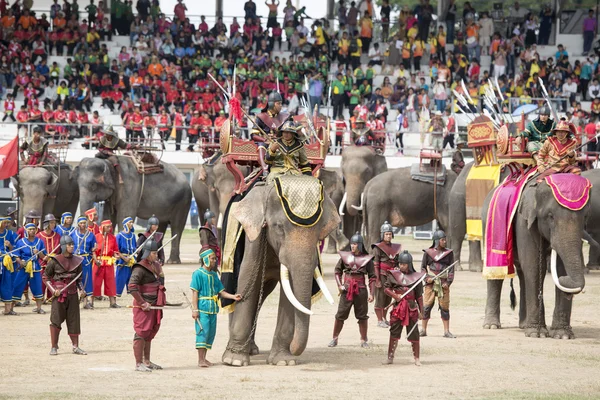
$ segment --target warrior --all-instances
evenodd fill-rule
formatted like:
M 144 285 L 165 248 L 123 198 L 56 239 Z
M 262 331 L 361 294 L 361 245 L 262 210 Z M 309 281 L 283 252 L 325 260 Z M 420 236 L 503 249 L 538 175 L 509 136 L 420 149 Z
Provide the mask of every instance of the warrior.
M 34 210 L 30 210 L 25 216 L 25 221 L 23 226 L 17 229 L 17 233 L 18 239 L 23 239 L 26 235 L 25 224 L 26 226 L 29 222 L 30 223 L 34 224 L 36 229 L 35 231 L 36 235 L 38 231 L 38 228 L 41 216 L 38 212 Z
M 572 136 L 576 130 L 574 125 L 565 120 L 560 120 L 553 131 L 553 135 L 546 140 L 539 151 L 537 162 L 539 175 L 536 182 L 542 182 L 546 176 L 556 173 L 567 173 L 580 174 L 581 170 L 577 165 L 576 151 L 577 145 L 577 140 Z
M 221 265 L 220 264 L 221 256 L 221 251 L 219 246 L 218 235 L 218 230 L 215 221 L 216 216 L 210 209 L 206 209 L 206 210 L 203 216 L 205 223 L 202 227 L 199 228 L 200 244 L 202 246 L 206 246 L 210 247 L 214 251 L 217 258 L 217 266 Z
M 13 311 L 13 278 L 14 270 L 13 257 L 10 253 L 15 247 L 17 241 L 17 237 L 16 233 L 8 228 L 8 227 L 12 220 L 7 216 L 0 216 L 0 299 L 4 304 L 3 315 L 17 315 L 17 313 Z
M 62 236 L 69 235 L 72 233 L 75 228 L 73 225 L 73 214 L 69 212 L 64 212 L 61 216 L 61 224 L 56 226 L 55 231 Z
M 111 125 L 107 129 L 100 131 L 103 135 L 99 137 L 98 152 L 95 156 L 97 158 L 106 159 L 113 164 L 119 178 L 119 183 L 123 185 L 123 180 L 121 175 L 119 162 L 114 150 L 119 149 L 129 150 L 137 147 L 127 143 L 118 137 L 117 133 L 113 129 Z
M 207 246 L 203 246 L 200 252 L 200 259 L 201 267 L 194 271 L 190 286 L 192 290 L 192 306 L 197 307 L 192 312 L 192 317 L 195 321 L 196 335 L 196 348 L 198 351 L 198 367 L 209 367 L 214 365 L 206 359 L 206 352 L 211 349 L 216 335 L 217 321 L 217 315 L 219 311 L 219 297 L 239 301 L 243 298 L 240 294 L 233 295 L 225 291 L 220 279 L 216 271 L 217 267 L 217 258 L 213 249 Z
M 390 304 L 391 298 L 385 293 L 384 288 L 387 279 L 388 271 L 396 267 L 396 257 L 401 249 L 401 244 L 396 244 L 391 242 L 394 237 L 393 228 L 389 222 L 385 221 L 380 228 L 381 238 L 381 242 L 372 245 L 374 260 L 374 265 L 376 278 L 375 307 L 375 311 L 378 321 L 377 327 L 388 328 L 389 324 L 386 319 L 386 307 Z
M 83 287 L 87 300 L 84 309 L 93 309 L 93 305 L 90 301 L 90 299 L 93 294 L 93 283 L 92 266 L 93 262 L 96 262 L 96 255 L 94 254 L 96 246 L 96 237 L 87 228 L 87 217 L 83 216 L 79 216 L 77 220 L 77 228 L 70 235 L 74 242 L 75 247 L 74 254 L 83 258 L 82 267 L 83 274 L 82 275 Z
M 146 232 L 138 234 L 138 239 L 136 245 L 139 249 L 145 241 L 154 233 L 154 236 L 151 238 L 158 243 L 159 248 L 163 247 L 162 246 L 163 233 L 157 231 L 159 224 L 159 219 L 154 215 L 147 220 L 147 228 Z M 160 249 L 158 252 L 158 260 L 163 266 L 165 261 L 164 249 Z M 141 252 L 137 256 L 137 261 L 140 261 L 142 259 Z
M 38 232 L 35 236 L 43 241 L 45 249 L 46 256 L 40 259 L 40 265 L 42 269 L 46 268 L 46 264 L 49 259 L 49 257 L 54 255 L 56 251 L 60 250 L 60 241 L 61 235 L 55 232 L 56 224 L 56 217 L 52 214 L 48 214 L 44 217 L 43 224 L 43 230 Z M 48 290 L 45 290 L 46 294 L 46 298 L 50 298 L 51 294 Z
M 344 321 L 348 319 L 350 312 L 353 306 L 355 316 L 358 321 L 359 330 L 361 338 L 361 347 L 365 348 L 369 348 L 367 335 L 368 327 L 368 303 L 373 302 L 375 290 L 375 283 L 376 277 L 372 259 L 374 258 L 365 251 L 363 237 L 357 232 L 351 237 L 350 244 L 350 252 L 344 251 L 339 252 L 340 258 L 334 270 L 335 276 L 335 280 L 341 295 L 337 313 L 336 312 L 333 333 L 333 337 L 328 346 L 333 347 L 337 346 L 339 335 L 344 325 Z M 365 274 L 368 278 L 369 286 L 369 290 L 367 293 L 367 288 Z
M 452 171 L 459 175 L 465 165 L 464 156 L 462 152 L 463 148 L 466 143 L 464 139 L 459 136 L 458 140 L 456 144 L 456 149 L 452 156 L 452 162 L 450 167 Z
M 60 238 L 61 254 L 51 256 L 45 269 L 43 279 L 46 286 L 52 293 L 52 300 L 50 318 L 51 355 L 58 355 L 58 341 L 62 323 L 66 320 L 68 334 L 72 343 L 72 353 L 79 355 L 88 354 L 79 347 L 79 336 L 81 332 L 78 288 L 83 294 L 82 277 L 82 266 L 84 258 L 74 255 L 75 246 L 73 239 L 67 235 Z
M 17 230 L 17 226 L 16 222 L 17 218 L 17 212 L 18 210 L 14 207 L 11 206 L 6 209 L 6 214 L 9 219 L 9 223 L 7 226 L 7 228 L 15 232 L 16 234 Z
M 100 228 L 97 223 L 98 219 L 98 215 L 97 211 L 95 207 L 94 207 L 84 212 L 88 219 L 87 224 L 88 222 L 88 230 L 94 235 L 96 235 L 100 233 Z
M 120 298 L 125 287 L 127 287 L 131 276 L 131 268 L 135 262 L 135 257 L 132 256 L 136 249 L 136 240 L 134 234 L 133 218 L 127 216 L 122 222 L 123 230 L 119 232 L 116 236 L 119 254 L 119 258 L 117 260 L 116 283 L 116 296 Z M 126 290 L 129 294 L 129 289 Z
M 442 152 L 443 148 L 443 137 L 445 128 L 445 124 L 443 120 L 441 111 L 437 110 L 434 114 L 430 121 L 429 127 L 430 137 L 430 144 L 434 151 L 438 152 Z
M 419 316 L 423 307 L 423 285 L 419 281 L 424 275 L 423 271 L 418 273 L 414 270 L 412 255 L 406 250 L 398 256 L 398 265 L 392 270 L 388 271 L 388 278 L 385 285 L 385 293 L 389 296 L 394 299 L 393 309 L 390 315 L 390 336 L 387 359 L 383 364 L 392 364 L 399 339 L 400 339 L 403 327 L 405 327 L 407 340 L 411 342 L 415 365 L 420 366 L 420 337 L 417 327 Z
M 280 93 L 274 91 L 269 94 L 267 101 L 269 105 L 256 116 L 256 125 L 252 130 L 252 139 L 258 144 L 259 158 L 259 162 L 263 170 L 263 177 L 268 176 L 268 164 L 266 160 L 268 144 L 266 142 L 274 139 L 281 128 L 287 120 L 291 117 L 290 114 L 281 112 L 283 99 Z M 269 137 L 264 137 L 265 133 Z
M 356 128 L 351 130 L 352 134 L 352 140 L 356 146 L 370 146 L 374 143 L 375 138 L 372 131 L 369 127 L 366 127 L 366 123 L 363 119 L 359 117 L 355 122 Z
M 20 265 L 15 272 L 13 283 L 13 302 L 19 301 L 28 282 L 36 304 L 36 308 L 32 312 L 45 315 L 45 312 L 42 307 L 43 296 L 40 259 L 44 255 L 45 251 L 44 243 L 40 239 L 36 237 L 37 227 L 34 223 L 27 223 L 25 226 L 26 236 L 17 242 L 15 254 L 17 263 Z
M 27 166 L 40 166 L 44 164 L 48 155 L 48 141 L 40 135 L 43 133 L 40 127 L 36 126 L 33 130 L 33 138 L 28 141 L 24 141 L 20 148 L 20 154 L 21 160 L 25 162 Z M 28 157 L 25 159 L 24 151 L 27 151 Z
M 437 296 L 444 329 L 444 338 L 456 338 L 449 330 L 449 316 L 450 294 L 449 290 L 454 278 L 454 268 L 452 267 L 442 275 L 436 277 L 429 275 L 425 279 L 423 317 L 422 328 L 419 336 L 427 336 L 426 330 L 435 299 Z M 447 241 L 445 232 L 441 230 L 437 230 L 433 235 L 433 245 L 424 251 L 421 268 L 421 272 L 428 273 L 428 269 L 431 274 L 438 275 L 448 267 L 453 264 L 453 250 L 446 248 Z
M 116 239 L 112 232 L 112 224 L 110 220 L 104 220 L 101 224 L 101 232 L 95 235 L 97 245 L 95 251 L 96 257 L 96 261 L 93 268 L 94 275 L 93 284 L 93 289 L 92 308 L 94 304 L 94 298 L 101 298 L 102 283 L 104 282 L 104 294 L 109 297 L 110 303 L 110 308 L 121 308 L 116 302 L 116 289 L 114 265 L 115 259 L 119 258 L 119 251 Z
M 163 312 L 160 308 L 166 304 L 166 300 L 162 267 L 158 257 L 158 243 L 152 238 L 144 242 L 141 260 L 133 265 L 129 286 L 130 293 L 133 298 L 133 324 L 134 328 L 133 349 L 136 365 L 135 371 L 148 372 L 163 368 L 158 365 L 150 361 L 151 343 L 159 330 Z
M 549 117 L 551 113 L 549 106 L 542 106 L 538 113 L 538 118 L 528 123 L 524 131 L 520 133 L 519 137 L 524 137 L 528 139 L 526 150 L 528 152 L 537 160 L 537 154 L 546 140 L 551 134 L 557 123 Z M 517 143 L 520 143 L 520 139 L 517 139 Z
M 312 176 L 312 170 L 309 163 L 304 146 L 304 137 L 300 132 L 301 126 L 292 121 L 287 121 L 277 133 L 277 137 L 269 146 L 266 161 L 271 167 L 267 180 L 268 183 L 272 182 L 275 177 L 283 175 L 299 175 L 303 174 Z

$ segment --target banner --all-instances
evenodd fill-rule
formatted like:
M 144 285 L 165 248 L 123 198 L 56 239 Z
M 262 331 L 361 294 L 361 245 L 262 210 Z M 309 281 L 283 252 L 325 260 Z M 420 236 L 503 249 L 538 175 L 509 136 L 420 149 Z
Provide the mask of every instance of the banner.
M 0 181 L 11 177 L 18 173 L 18 135 L 7 144 L 1 147 L 0 148 Z

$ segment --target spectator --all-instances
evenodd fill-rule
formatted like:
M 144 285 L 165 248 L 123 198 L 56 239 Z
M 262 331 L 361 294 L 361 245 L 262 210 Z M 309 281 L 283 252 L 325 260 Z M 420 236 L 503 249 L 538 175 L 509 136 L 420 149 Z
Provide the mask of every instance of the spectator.
M 584 19 L 583 24 L 583 36 L 584 40 L 583 49 L 583 55 L 586 56 L 589 52 L 591 48 L 597 29 L 597 21 L 594 15 L 594 10 L 590 9 L 588 12 L 588 16 Z

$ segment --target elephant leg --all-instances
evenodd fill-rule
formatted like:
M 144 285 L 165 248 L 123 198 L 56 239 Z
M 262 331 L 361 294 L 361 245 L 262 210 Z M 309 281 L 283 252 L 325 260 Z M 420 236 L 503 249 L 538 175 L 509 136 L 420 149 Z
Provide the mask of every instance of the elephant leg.
M 336 242 L 334 239 L 334 235 L 332 232 L 327 238 L 327 245 L 324 250 L 323 252 L 326 254 L 336 254 L 337 252 L 337 247 Z
M 554 309 L 552 325 L 550 329 L 550 336 L 556 339 L 574 339 L 575 336 L 570 325 L 571 316 L 573 301 L 573 295 L 564 292 L 555 287 L 555 307 Z M 566 273 L 563 261 L 559 258 L 557 258 L 557 267 L 558 275 L 563 277 Z
M 500 317 L 500 304 L 502 288 L 503 284 L 503 280 L 487 280 L 487 297 L 485 313 L 485 318 L 483 326 L 484 329 L 497 329 L 501 328 Z
M 271 279 L 264 283 L 263 294 L 260 302 L 259 311 L 264 301 L 272 292 L 278 284 L 278 279 Z M 255 340 L 256 328 L 252 332 L 249 351 L 250 356 L 258 355 L 260 352 L 259 348 L 257 345 Z
M 590 246 L 589 251 L 589 256 L 588 261 L 587 268 L 591 270 L 596 270 L 600 269 L 600 251 L 594 246 Z M 597 235 L 593 235 L 593 237 L 597 242 L 598 240 Z
M 280 366 L 291 365 L 296 365 L 296 358 L 290 353 L 290 345 L 294 336 L 295 322 L 295 309 L 291 304 L 281 288 L 280 292 L 280 296 L 277 322 L 271 350 L 266 363 Z
M 515 263 L 515 267 L 517 270 L 517 274 L 519 278 L 519 329 L 525 329 L 525 323 L 527 311 L 526 302 L 526 295 L 525 288 L 524 279 L 521 267 L 518 263 Z
M 171 242 L 171 246 L 170 253 L 167 263 L 174 264 L 181 264 L 180 253 L 180 245 L 183 233 L 187 219 L 187 215 L 189 210 L 189 206 L 185 207 L 183 206 L 178 208 L 171 217 L 169 222 L 171 227 L 171 232 L 172 236 L 177 235 L 177 237 Z
M 546 257 L 543 258 L 541 265 L 539 265 L 539 243 L 529 240 L 526 244 L 524 243 L 519 249 L 519 260 L 522 267 L 523 278 L 521 282 L 525 288 L 525 298 L 526 314 L 524 323 L 525 335 L 529 337 L 539 338 L 548 336 L 545 320 L 545 313 L 543 301 L 540 301 L 540 291 L 543 285 L 546 274 Z M 530 232 L 525 233 L 530 236 Z M 518 238 L 523 236 L 516 236 Z
M 483 266 L 482 254 L 481 245 L 481 241 L 469 241 L 469 271 L 474 272 L 482 272 Z

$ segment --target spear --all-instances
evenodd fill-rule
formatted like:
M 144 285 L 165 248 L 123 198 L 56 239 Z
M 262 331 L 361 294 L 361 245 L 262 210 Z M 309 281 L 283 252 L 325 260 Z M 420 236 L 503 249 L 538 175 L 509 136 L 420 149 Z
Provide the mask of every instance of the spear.
M 160 251 L 162 249 L 172 241 L 179 235 L 176 234 L 172 237 L 157 250 L 158 251 Z
M 551 103 L 549 98 L 548 93 L 545 87 L 542 79 L 538 77 L 538 79 L 543 96 L 546 102 L 552 113 L 552 116 L 557 123 L 559 119 Z
M 233 96 L 235 96 L 236 92 L 236 84 L 237 68 L 237 64 L 234 64 L 233 81 Z
M 469 93 L 465 85 L 464 80 L 461 80 L 461 86 L 463 90 L 463 91 L 467 97 L 470 102 L 474 105 L 475 103 Z

